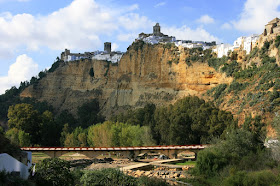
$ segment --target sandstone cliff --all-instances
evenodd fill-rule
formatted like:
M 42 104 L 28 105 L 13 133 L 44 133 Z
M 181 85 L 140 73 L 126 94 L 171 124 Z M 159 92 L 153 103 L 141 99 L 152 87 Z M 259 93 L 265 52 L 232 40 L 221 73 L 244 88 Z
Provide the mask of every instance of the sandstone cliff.
M 233 79 L 216 71 L 206 63 L 198 62 L 193 63 L 190 66 L 186 64 L 185 59 L 189 54 L 187 49 L 174 47 L 167 47 L 161 44 L 157 45 L 151 45 L 140 43 L 136 43 L 131 45 L 118 64 L 113 64 L 106 61 L 88 60 L 63 63 L 52 73 L 48 73 L 47 76 L 40 80 L 38 84 L 30 86 L 21 93 L 21 97 L 32 97 L 42 101 L 46 101 L 55 107 L 58 112 L 62 110 L 67 109 L 73 113 L 75 113 L 78 106 L 94 98 L 98 98 L 102 111 L 102 115 L 108 116 L 113 113 L 121 111 L 127 108 L 133 108 L 142 107 L 147 103 L 154 103 L 157 105 L 163 105 L 172 103 L 181 98 L 188 95 L 195 95 L 200 96 L 208 90 L 222 83 L 230 83 Z M 93 71 L 93 76 L 88 75 L 92 67 Z

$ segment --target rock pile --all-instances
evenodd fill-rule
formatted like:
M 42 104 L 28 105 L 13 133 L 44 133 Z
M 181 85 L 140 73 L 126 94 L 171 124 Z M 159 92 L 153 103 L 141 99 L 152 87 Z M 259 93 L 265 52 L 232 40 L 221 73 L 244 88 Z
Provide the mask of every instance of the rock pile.
M 134 170 L 129 170 L 125 172 L 128 175 L 135 177 L 147 176 L 148 177 L 154 177 L 164 179 L 171 179 L 186 178 L 186 176 L 184 172 L 183 171 L 165 170 L 161 170 L 153 169 L 155 170 L 146 171 L 140 170 L 132 171 Z

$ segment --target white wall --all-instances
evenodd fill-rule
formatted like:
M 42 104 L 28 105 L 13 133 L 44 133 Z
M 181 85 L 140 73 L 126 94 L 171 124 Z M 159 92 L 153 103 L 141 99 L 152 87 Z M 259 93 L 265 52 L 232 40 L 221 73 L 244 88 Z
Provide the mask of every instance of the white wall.
M 9 172 L 14 172 L 12 171 L 20 172 L 20 177 L 24 179 L 27 179 L 29 175 L 29 174 L 28 170 L 31 165 L 32 162 L 28 163 L 28 166 L 25 165 L 19 161 L 8 154 L 4 153 L 2 154 L 0 154 L 0 171 L 6 170 L 4 171 Z M 29 154 L 28 156 L 30 156 Z
M 228 56 L 227 55 L 229 51 L 233 51 L 233 46 L 229 44 L 219 44 L 221 45 L 217 45 L 216 48 L 217 49 L 212 50 L 217 53 L 217 57 L 220 58 L 224 56 Z

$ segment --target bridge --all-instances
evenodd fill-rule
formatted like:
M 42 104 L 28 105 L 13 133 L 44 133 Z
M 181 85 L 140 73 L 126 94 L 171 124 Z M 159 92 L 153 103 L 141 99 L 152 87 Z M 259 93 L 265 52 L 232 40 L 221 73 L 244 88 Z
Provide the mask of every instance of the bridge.
M 177 145 L 173 146 L 153 146 L 131 147 L 26 147 L 20 148 L 25 151 L 38 152 L 44 153 L 52 158 L 59 157 L 70 152 L 82 154 L 89 158 L 95 158 L 101 155 L 107 154 L 111 155 L 115 155 L 119 157 L 133 159 L 139 155 L 139 154 L 148 153 L 155 153 L 157 152 L 165 155 L 170 158 L 177 158 L 177 155 L 182 152 L 187 151 L 187 150 L 192 152 L 195 153 L 195 158 L 198 151 L 208 147 L 208 145 Z

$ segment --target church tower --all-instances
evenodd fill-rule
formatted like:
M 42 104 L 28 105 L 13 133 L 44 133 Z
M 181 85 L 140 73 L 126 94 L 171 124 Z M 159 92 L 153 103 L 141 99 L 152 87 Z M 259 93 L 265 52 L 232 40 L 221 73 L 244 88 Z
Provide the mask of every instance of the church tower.
M 158 36 L 162 33 L 160 31 L 160 27 L 159 23 L 156 23 L 155 27 L 154 25 L 153 28 L 153 35 Z
M 104 45 L 104 51 L 108 53 L 111 53 L 111 42 L 105 42 Z

